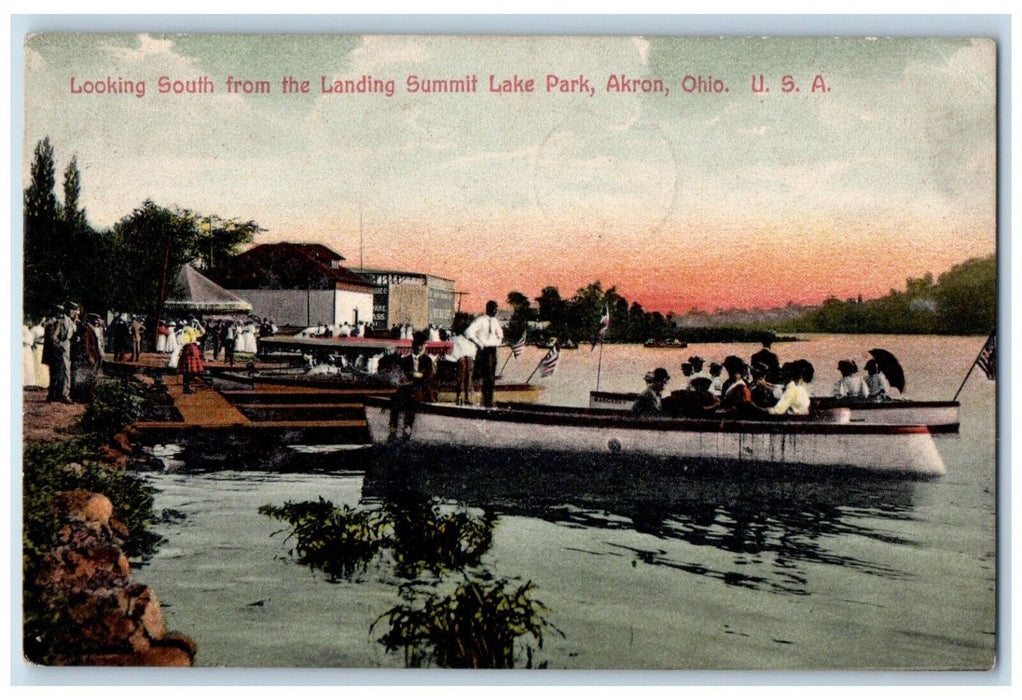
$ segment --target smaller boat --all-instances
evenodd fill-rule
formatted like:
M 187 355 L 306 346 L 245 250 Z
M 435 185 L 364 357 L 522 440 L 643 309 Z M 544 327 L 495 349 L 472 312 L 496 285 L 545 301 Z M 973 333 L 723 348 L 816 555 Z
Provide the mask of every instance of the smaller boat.
M 890 399 L 878 402 L 841 399 L 826 397 L 812 397 L 812 407 L 814 411 L 823 411 L 834 408 L 846 408 L 850 411 L 849 422 L 854 423 L 885 425 L 928 425 L 935 434 L 957 434 L 959 430 L 959 415 L 960 403 L 956 401 L 919 401 L 900 399 Z M 629 411 L 639 397 L 637 393 L 591 391 L 589 408 L 619 411 Z
M 341 372 L 334 374 L 313 374 L 289 372 L 256 372 L 246 373 L 235 370 L 218 370 L 210 373 L 216 388 L 243 386 L 254 389 L 273 387 L 277 389 L 293 388 L 297 390 L 320 390 L 343 389 L 362 394 L 383 394 L 392 393 L 398 385 L 393 377 L 377 374 Z M 539 400 L 544 389 L 543 385 L 524 383 L 498 383 L 494 386 L 494 400 L 500 402 L 533 403 Z M 438 402 L 454 404 L 456 396 L 454 382 L 441 377 L 437 384 Z M 477 383 L 475 387 L 477 401 L 482 386 Z
M 642 345 L 646 348 L 667 349 L 683 349 L 688 347 L 688 343 L 679 339 L 659 340 L 649 339 Z
M 779 416 L 766 420 L 642 418 L 616 412 L 554 406 L 502 404 L 492 408 L 438 404 L 415 404 L 413 427 L 407 436 L 395 439 L 390 433 L 391 399 L 371 396 L 365 399 L 366 417 L 372 442 L 376 445 L 416 445 L 573 454 L 584 460 L 585 455 L 614 455 L 677 459 L 688 465 L 733 465 L 812 468 L 848 468 L 932 476 L 945 473 L 945 467 L 927 426 L 847 424 L 848 409 L 834 409 L 821 417 Z

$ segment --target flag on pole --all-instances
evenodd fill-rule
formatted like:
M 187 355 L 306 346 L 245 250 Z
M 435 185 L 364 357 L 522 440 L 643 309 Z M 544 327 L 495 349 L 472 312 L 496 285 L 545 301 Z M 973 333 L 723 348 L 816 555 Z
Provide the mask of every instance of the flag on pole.
M 559 349 L 555 343 L 540 362 L 540 373 L 541 377 L 549 377 L 555 372 L 559 359 Z
M 605 310 L 603 315 L 600 320 L 600 324 L 597 330 L 590 352 L 591 354 L 602 341 L 609 327 L 610 320 L 609 307 L 605 303 Z
M 996 380 L 996 332 L 992 332 L 983 348 L 977 357 L 976 363 L 990 380 Z
M 512 354 L 516 359 L 520 357 L 526 345 L 526 333 L 523 332 L 522 337 L 515 343 L 511 346 Z

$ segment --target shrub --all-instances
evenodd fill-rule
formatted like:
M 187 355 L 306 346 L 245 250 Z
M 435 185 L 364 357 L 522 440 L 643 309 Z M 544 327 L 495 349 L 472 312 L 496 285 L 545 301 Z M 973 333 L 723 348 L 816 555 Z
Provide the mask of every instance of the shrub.
M 120 379 L 99 384 L 94 398 L 87 408 L 82 420 L 83 429 L 96 435 L 103 441 L 107 441 L 143 415 L 146 402 L 145 393 L 141 384 L 134 380 Z
M 426 590 L 417 585 L 408 585 L 402 588 L 403 602 L 382 615 L 373 624 L 373 628 L 383 619 L 387 620 L 390 629 L 378 640 L 391 653 L 402 649 L 406 667 L 417 668 L 434 664 L 445 668 L 512 669 L 524 651 L 526 669 L 532 667 L 533 647 L 521 639 L 531 635 L 539 649 L 543 646 L 543 630 L 549 627 L 563 636 L 546 618 L 547 608 L 532 596 L 534 585 L 530 580 L 518 586 L 509 579 L 490 580 L 483 576 L 465 574 L 452 593 L 445 595 L 434 589 Z
M 293 529 L 288 538 L 295 537 L 295 545 L 289 552 L 299 563 L 324 572 L 333 581 L 351 578 L 366 571 L 369 563 L 384 546 L 385 517 L 377 511 L 352 509 L 347 506 L 338 508 L 320 496 L 319 501 L 294 503 L 288 502 L 278 508 L 268 504 L 258 508 L 261 514 L 288 522 Z

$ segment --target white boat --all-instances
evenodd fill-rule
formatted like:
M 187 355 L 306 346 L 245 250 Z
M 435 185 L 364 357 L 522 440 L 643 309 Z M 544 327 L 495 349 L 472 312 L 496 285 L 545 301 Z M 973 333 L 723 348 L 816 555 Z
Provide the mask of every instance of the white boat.
M 813 410 L 825 410 L 840 407 L 850 409 L 849 422 L 884 425 L 928 425 L 935 434 L 957 434 L 959 430 L 959 415 L 960 403 L 956 401 L 920 401 L 901 399 L 892 399 L 878 402 L 849 400 L 824 397 L 812 397 Z M 639 397 L 639 393 L 627 393 L 591 391 L 588 407 L 595 409 L 618 411 L 628 411 Z
M 366 417 L 372 442 L 378 446 L 390 442 L 447 447 L 467 447 L 590 455 L 613 454 L 679 459 L 694 464 L 734 464 L 853 468 L 895 473 L 899 472 L 931 476 L 945 473 L 945 468 L 928 426 L 847 424 L 848 409 L 834 409 L 824 419 L 781 416 L 768 420 L 638 418 L 616 412 L 534 405 L 502 405 L 490 408 L 427 404 L 416 404 L 413 428 L 408 437 L 390 438 L 391 401 L 383 397 L 366 397 Z

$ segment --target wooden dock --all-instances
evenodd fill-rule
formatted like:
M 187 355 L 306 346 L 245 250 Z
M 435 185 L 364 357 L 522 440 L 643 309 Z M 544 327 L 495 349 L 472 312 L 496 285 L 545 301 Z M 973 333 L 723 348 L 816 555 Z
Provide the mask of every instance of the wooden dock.
M 142 445 L 181 444 L 212 457 L 229 456 L 233 453 L 271 451 L 296 445 L 368 445 L 370 441 L 361 398 L 368 392 L 364 389 L 312 388 L 253 384 L 252 388 L 215 390 L 208 383 L 195 381 L 193 393 L 184 393 L 180 376 L 170 375 L 162 378 L 168 395 L 181 420 L 136 422 L 131 428 Z

